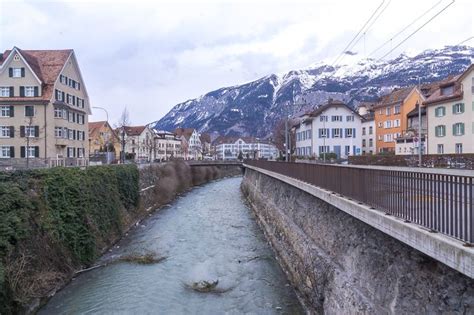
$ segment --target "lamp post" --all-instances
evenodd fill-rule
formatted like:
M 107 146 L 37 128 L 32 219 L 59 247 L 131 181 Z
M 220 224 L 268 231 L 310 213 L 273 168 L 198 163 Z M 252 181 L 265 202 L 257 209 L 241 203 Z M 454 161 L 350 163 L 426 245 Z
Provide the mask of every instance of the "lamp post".
M 106 149 L 106 163 L 109 164 L 109 139 L 108 132 L 107 132 Z M 104 111 L 106 114 L 106 120 L 108 127 L 109 125 L 108 112 L 105 108 L 96 106 L 97 107 L 91 107 L 95 109 L 100 109 Z

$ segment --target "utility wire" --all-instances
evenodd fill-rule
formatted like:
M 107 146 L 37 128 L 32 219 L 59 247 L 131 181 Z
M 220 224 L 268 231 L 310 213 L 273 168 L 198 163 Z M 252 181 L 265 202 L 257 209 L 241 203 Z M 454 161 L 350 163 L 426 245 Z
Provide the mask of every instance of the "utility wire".
M 443 12 L 450 6 L 455 2 L 455 0 L 451 0 L 453 1 L 450 3 L 433 16 L 427 21 L 419 27 L 413 32 L 409 35 L 393 48 L 388 52 L 384 55 L 377 60 L 380 60 L 384 58 L 384 57 L 388 55 L 393 51 L 400 46 L 405 42 L 433 20 Z
M 474 39 L 474 36 L 472 36 L 464 40 L 457 44 L 455 45 L 458 46 L 466 42 L 472 40 L 470 39 Z
M 385 0 L 382 1 L 382 2 L 376 9 L 358 32 L 352 39 L 349 43 L 343 50 L 341 53 L 331 65 L 332 66 L 334 66 L 345 53 L 350 46 L 357 38 L 360 34 L 365 28 L 369 23 L 375 15 L 385 2 Z
M 397 37 L 401 34 L 406 30 L 415 24 L 418 20 L 422 18 L 440 4 L 443 0 L 441 0 L 431 7 L 426 11 L 416 18 L 401 30 L 394 35 L 388 40 L 381 45 L 370 53 L 368 56 L 369 57 L 384 47 L 391 42 Z

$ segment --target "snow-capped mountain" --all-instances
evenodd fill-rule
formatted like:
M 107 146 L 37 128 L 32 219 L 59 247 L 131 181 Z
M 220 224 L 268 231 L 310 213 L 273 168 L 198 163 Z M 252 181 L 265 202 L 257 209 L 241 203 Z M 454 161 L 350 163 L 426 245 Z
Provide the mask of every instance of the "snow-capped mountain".
M 360 101 L 373 101 L 397 87 L 417 84 L 419 78 L 424 83 L 438 81 L 452 74 L 458 74 L 468 67 L 474 60 L 474 48 L 466 46 L 447 46 L 441 49 L 427 50 L 413 56 L 403 54 L 389 61 L 378 61 L 371 59 L 360 60 L 351 64 L 332 66 L 320 63 L 313 66 L 306 70 L 291 71 L 282 75 L 272 74 L 249 83 L 219 89 L 177 105 L 161 119 L 151 124 L 153 128 L 172 131 L 177 127 L 193 127 L 202 132 L 217 133 L 223 135 L 234 135 L 266 137 L 270 135 L 274 125 L 287 114 L 294 115 L 324 103 L 329 97 L 342 100 L 355 107 Z M 349 60 L 354 56 L 347 56 Z

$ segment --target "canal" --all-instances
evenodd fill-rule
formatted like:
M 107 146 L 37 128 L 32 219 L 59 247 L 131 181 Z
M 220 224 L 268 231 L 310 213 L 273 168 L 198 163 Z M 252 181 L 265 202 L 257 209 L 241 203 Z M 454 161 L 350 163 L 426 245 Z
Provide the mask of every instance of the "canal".
M 167 258 L 159 263 L 146 265 L 120 261 L 83 273 L 55 295 L 39 313 L 44 314 L 112 313 L 135 314 L 298 314 L 304 313 L 293 290 L 279 266 L 270 247 L 267 243 L 250 210 L 243 200 L 240 191 L 241 178 L 228 178 L 195 188 L 172 203 L 154 214 L 128 233 L 113 249 L 99 260 L 97 264 L 113 261 L 132 254 L 152 252 Z M 190 286 L 204 282 L 217 284 L 213 291 L 204 293 L 193 290 Z

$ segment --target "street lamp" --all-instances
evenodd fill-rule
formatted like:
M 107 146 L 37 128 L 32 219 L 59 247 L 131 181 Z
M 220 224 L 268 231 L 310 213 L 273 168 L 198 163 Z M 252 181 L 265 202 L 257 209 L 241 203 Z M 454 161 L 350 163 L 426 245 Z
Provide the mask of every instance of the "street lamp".
M 106 163 L 109 164 L 109 137 L 107 132 L 106 150 Z M 108 127 L 109 125 L 108 112 L 105 108 L 96 106 L 97 107 L 91 107 L 95 109 L 100 109 L 104 111 L 106 114 L 106 120 Z

